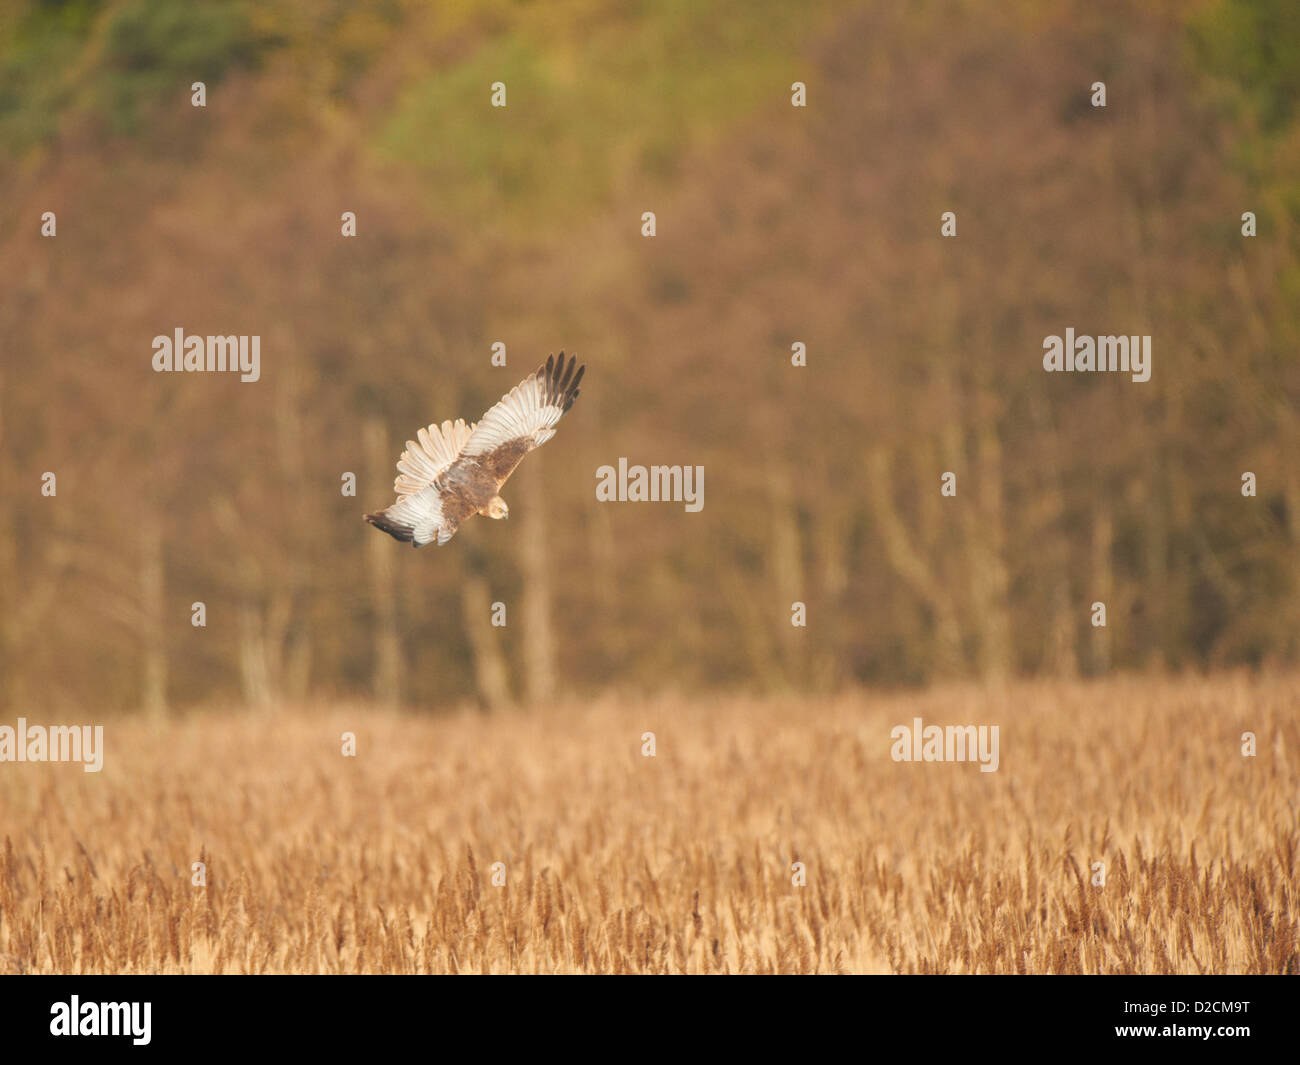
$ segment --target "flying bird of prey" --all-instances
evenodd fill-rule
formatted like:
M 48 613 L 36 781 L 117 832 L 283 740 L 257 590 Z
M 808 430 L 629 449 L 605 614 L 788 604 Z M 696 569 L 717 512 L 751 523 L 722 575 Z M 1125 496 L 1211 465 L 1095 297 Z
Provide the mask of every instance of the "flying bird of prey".
M 508 506 L 498 492 L 526 454 L 551 438 L 560 419 L 576 400 L 585 366 L 578 367 L 576 357 L 567 361 L 562 351 L 500 399 L 477 424 L 467 426 L 462 418 L 418 430 L 418 441 L 409 441 L 397 465 L 396 503 L 382 510 L 365 516 L 365 520 L 397 539 L 419 547 L 435 541 L 440 546 L 446 544 L 465 520 L 477 513 L 495 519 L 508 518 Z

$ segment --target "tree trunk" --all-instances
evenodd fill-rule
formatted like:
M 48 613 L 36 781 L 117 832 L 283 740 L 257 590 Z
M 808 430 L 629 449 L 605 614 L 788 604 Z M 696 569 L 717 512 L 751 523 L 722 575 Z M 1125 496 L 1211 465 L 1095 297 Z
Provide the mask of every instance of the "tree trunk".
M 851 515 L 840 505 L 829 502 L 822 512 L 816 528 L 816 538 L 820 577 L 822 608 L 826 613 L 826 638 L 815 641 L 816 650 L 812 663 L 812 678 L 815 688 L 824 691 L 833 690 L 842 683 L 846 628 L 843 622 L 845 596 L 849 581 L 846 541 Z
M 1005 558 L 1001 447 L 994 422 L 988 417 L 981 425 L 976 446 L 979 475 L 976 502 L 979 520 L 967 529 L 971 539 L 971 580 L 977 623 L 980 633 L 980 673 L 987 680 L 1003 680 L 1012 672 L 1014 661 L 1008 602 L 1009 577 Z
M 1106 604 L 1106 627 L 1091 628 L 1092 670 L 1096 675 L 1110 672 L 1112 660 L 1112 639 L 1110 626 L 1119 615 L 1114 600 L 1114 581 L 1112 561 L 1113 535 L 1112 515 L 1108 506 L 1100 503 L 1095 506 L 1092 533 L 1092 576 L 1093 602 L 1100 601 Z
M 867 464 L 868 487 L 879 531 L 890 563 L 897 573 L 928 606 L 934 618 L 933 656 L 934 672 L 939 676 L 955 676 L 963 671 L 962 637 L 958 615 L 945 582 L 936 575 L 926 561 L 914 548 L 894 502 L 889 472 L 890 460 L 885 448 L 877 446 L 869 454 Z M 939 491 L 937 479 L 931 490 Z
M 506 661 L 500 646 L 498 632 L 491 624 L 492 601 L 488 582 L 471 559 L 462 578 L 462 615 L 464 628 L 472 648 L 476 687 L 480 705 L 486 710 L 510 705 L 511 699 Z
M 367 557 L 373 624 L 373 655 L 372 694 L 379 703 L 394 705 L 402 702 L 402 654 L 397 622 L 397 599 L 393 572 L 394 566 L 393 545 L 387 536 L 372 535 L 367 538 Z M 367 482 L 373 486 L 382 486 L 386 480 L 389 458 L 386 432 L 380 418 L 372 416 L 366 420 L 363 432 L 367 466 Z
M 791 603 L 808 600 L 802 563 L 799 531 L 788 472 L 783 470 L 771 472 L 769 483 L 769 495 L 772 518 L 771 548 L 769 554 L 769 578 L 783 610 L 789 610 Z M 782 623 L 780 627 L 784 672 L 787 683 L 799 683 L 807 674 L 808 629 Z
M 10 509 L 16 486 L 13 482 L 9 462 L 0 462 L 0 676 L 6 680 L 0 687 L 0 710 L 8 711 L 11 706 L 20 705 L 16 689 L 21 677 L 16 666 L 15 645 L 16 620 L 19 616 L 17 597 L 17 552 L 13 518 Z M 5 437 L 4 408 L 5 387 L 4 370 L 0 366 L 0 454 L 9 454 Z
M 145 517 L 140 524 L 142 539 L 142 551 L 140 577 L 140 593 L 144 660 L 143 683 L 143 704 L 147 713 L 154 719 L 162 719 L 166 714 L 167 663 L 164 618 L 165 603 L 164 588 L 164 569 L 161 534 L 158 520 Z
M 522 628 L 525 691 L 530 703 L 550 701 L 555 691 L 555 642 L 552 618 L 552 559 L 548 550 L 546 503 L 543 478 L 544 467 L 539 469 L 539 453 L 529 457 L 532 466 L 520 483 L 520 493 L 524 504 L 522 516 L 527 525 L 519 534 L 519 561 L 523 577 Z

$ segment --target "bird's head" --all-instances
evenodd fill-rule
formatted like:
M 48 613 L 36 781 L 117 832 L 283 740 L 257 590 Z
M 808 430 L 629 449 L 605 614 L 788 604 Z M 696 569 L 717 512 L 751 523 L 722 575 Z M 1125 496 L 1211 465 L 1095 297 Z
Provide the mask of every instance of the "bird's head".
M 487 506 L 486 515 L 493 519 L 501 519 L 509 517 L 509 510 L 508 506 L 502 497 L 497 495 L 490 500 Z

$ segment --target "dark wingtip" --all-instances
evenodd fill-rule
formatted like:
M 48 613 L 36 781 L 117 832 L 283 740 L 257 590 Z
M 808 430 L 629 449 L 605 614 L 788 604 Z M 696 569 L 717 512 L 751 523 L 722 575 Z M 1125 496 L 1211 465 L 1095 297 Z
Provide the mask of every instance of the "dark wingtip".
M 577 397 L 579 384 L 585 372 L 585 364 L 580 367 L 576 356 L 566 357 L 566 352 L 562 351 L 557 356 L 553 354 L 549 356 L 545 365 L 538 370 L 538 376 L 544 375 L 548 398 L 553 402 L 561 403 L 566 412 Z
M 412 529 L 399 525 L 390 520 L 384 510 L 363 516 L 365 521 L 391 536 L 400 541 L 407 542 L 414 542 Z

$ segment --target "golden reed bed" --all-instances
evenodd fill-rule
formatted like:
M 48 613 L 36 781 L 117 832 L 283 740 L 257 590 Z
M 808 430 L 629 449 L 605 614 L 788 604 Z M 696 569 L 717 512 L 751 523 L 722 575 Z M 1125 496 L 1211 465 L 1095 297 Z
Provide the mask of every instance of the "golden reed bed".
M 1203 679 L 1120 679 L 1092 684 L 1024 683 L 997 690 L 957 687 L 903 695 L 854 694 L 826 701 L 599 701 L 490 715 L 414 716 L 361 707 L 297 708 L 270 715 L 201 713 L 160 728 L 137 720 L 107 721 L 103 772 L 67 765 L 0 764 L 0 972 L 378 972 L 1300 972 L 1300 677 Z M 919 717 L 928 723 L 999 725 L 1000 770 L 982 774 L 974 764 L 900 764 L 890 760 L 890 729 Z M 357 757 L 340 755 L 342 732 L 357 733 Z M 1257 756 L 1241 756 L 1244 730 L 1258 734 Z M 192 886 L 193 862 L 206 862 L 207 887 Z M 655 732 L 656 756 L 641 755 L 644 732 Z M 1095 862 L 1105 862 L 1105 886 L 1094 886 Z

